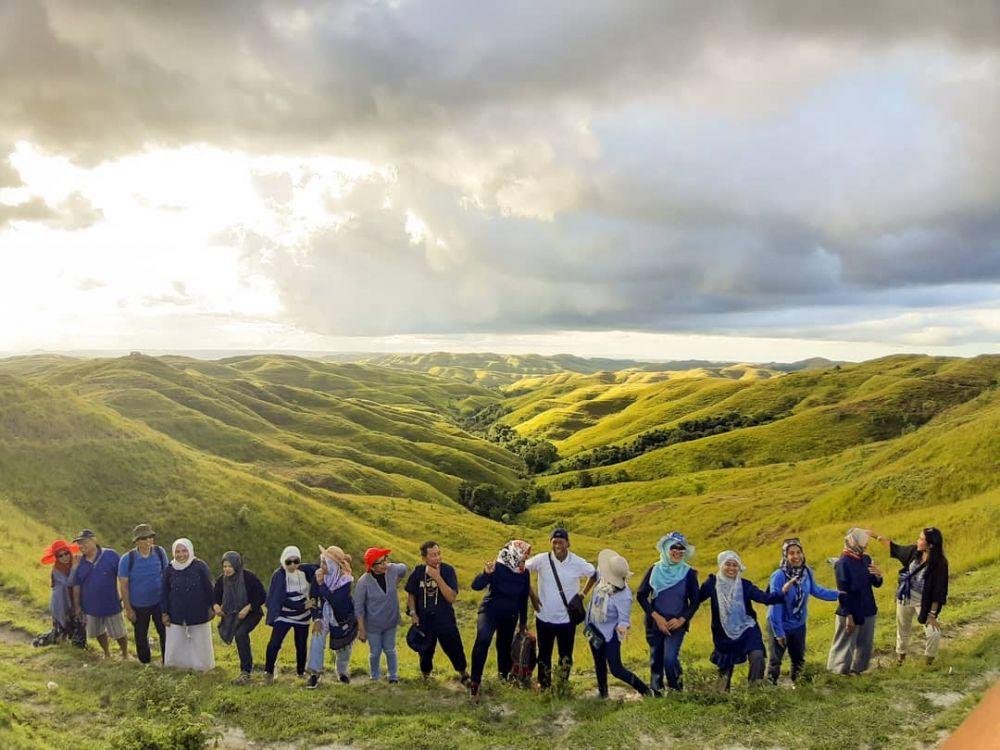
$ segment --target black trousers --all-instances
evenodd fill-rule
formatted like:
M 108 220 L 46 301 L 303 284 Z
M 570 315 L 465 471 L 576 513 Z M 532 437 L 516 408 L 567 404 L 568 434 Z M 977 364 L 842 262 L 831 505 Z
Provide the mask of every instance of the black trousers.
M 465 674 L 467 667 L 467 662 L 461 635 L 456 625 L 430 628 L 430 646 L 420 654 L 420 670 L 425 675 L 431 674 L 433 667 L 433 660 L 438 643 L 449 659 L 454 669 L 461 674 Z
M 296 670 L 299 675 L 304 674 L 306 662 L 310 622 L 295 625 L 277 620 L 273 625 L 271 635 L 266 650 L 265 672 L 273 674 L 278 654 L 280 650 L 285 637 L 289 630 L 294 630 L 294 640 L 296 655 Z
M 765 652 L 756 650 L 748 653 L 749 670 L 748 675 L 748 683 L 753 684 L 762 680 L 765 673 Z M 733 671 L 733 665 L 725 669 L 719 669 L 719 679 L 726 691 L 730 690 Z
M 151 659 L 148 636 L 149 625 L 151 620 L 158 635 L 160 646 L 161 662 L 164 657 L 165 627 L 162 620 L 162 611 L 159 605 L 148 607 L 133 607 L 136 618 L 133 624 L 136 654 L 141 663 L 150 663 Z
M 571 623 L 550 624 L 536 617 L 536 630 L 538 653 L 538 674 L 539 684 L 543 689 L 551 686 L 552 660 L 553 645 L 558 645 L 559 663 L 566 665 L 567 677 L 572 663 L 576 630 L 576 626 Z
M 250 633 L 254 630 L 261 620 L 261 613 L 251 611 L 243 620 L 239 622 L 233 633 L 233 638 L 240 661 L 240 668 L 242 673 L 250 674 L 253 670 L 253 659 L 250 638 Z
M 518 618 L 516 614 L 509 617 L 496 617 L 488 611 L 479 612 L 477 623 L 477 636 L 472 650 L 471 679 L 478 684 L 481 680 L 491 642 L 496 634 L 496 642 L 495 646 L 497 658 L 499 675 L 503 679 L 508 679 L 512 665 L 512 656 L 511 651 L 513 639 L 517 628 Z
M 623 665 L 620 652 L 621 644 L 617 633 L 614 633 L 611 640 L 605 640 L 601 648 L 595 649 L 592 643 L 589 644 L 594 660 L 596 676 L 600 695 L 604 697 L 608 696 L 608 674 L 609 668 L 613 676 L 629 685 L 639 693 L 645 695 L 649 693 L 649 687 L 636 675 Z
M 770 639 L 770 652 L 768 670 L 768 677 L 771 682 L 776 684 L 779 678 L 784 655 L 787 649 L 791 662 L 791 678 L 794 682 L 799 676 L 804 668 L 806 645 L 806 625 L 785 633 L 786 645 L 782 646 L 775 638 L 772 629 L 768 628 Z

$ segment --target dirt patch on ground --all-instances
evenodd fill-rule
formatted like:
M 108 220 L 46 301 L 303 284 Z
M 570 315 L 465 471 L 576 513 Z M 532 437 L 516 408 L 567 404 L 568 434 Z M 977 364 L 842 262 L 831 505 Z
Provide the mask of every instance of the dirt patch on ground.
M 28 645 L 33 641 L 33 636 L 25 631 L 13 627 L 7 624 L 0 623 L 0 643 L 11 645 Z
M 220 737 L 209 743 L 209 747 L 219 750 L 303 750 L 307 748 L 311 750 L 353 750 L 358 746 L 338 744 L 310 745 L 305 741 L 285 742 L 261 742 L 248 739 L 242 729 L 235 727 L 231 727 L 224 730 Z

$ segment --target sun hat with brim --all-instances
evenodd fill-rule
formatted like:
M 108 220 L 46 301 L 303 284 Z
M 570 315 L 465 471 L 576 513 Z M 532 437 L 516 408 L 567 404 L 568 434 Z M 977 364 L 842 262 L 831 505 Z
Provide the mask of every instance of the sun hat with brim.
M 92 539 L 96 538 L 96 534 L 92 530 L 88 529 L 83 529 L 74 537 L 73 542 L 77 543 L 85 539 Z
M 331 560 L 338 564 L 342 563 L 350 557 L 348 556 L 341 547 L 334 545 L 325 548 L 323 545 L 318 545 L 320 556 Z
M 628 578 L 633 575 L 629 567 L 628 561 L 622 556 L 610 549 L 604 549 L 599 553 L 597 566 L 600 578 L 609 582 L 614 586 L 620 588 L 625 586 Z
M 76 544 L 68 544 L 65 540 L 59 539 L 53 542 L 45 549 L 40 562 L 44 565 L 50 565 L 55 563 L 59 552 L 67 551 L 72 554 L 79 553 L 81 548 Z
M 149 524 L 139 524 L 133 529 L 132 538 L 133 543 L 140 539 L 151 536 L 155 538 L 156 533 Z
M 415 652 L 422 653 L 430 648 L 432 641 L 431 635 L 417 625 L 411 625 L 406 636 L 406 641 L 409 648 Z

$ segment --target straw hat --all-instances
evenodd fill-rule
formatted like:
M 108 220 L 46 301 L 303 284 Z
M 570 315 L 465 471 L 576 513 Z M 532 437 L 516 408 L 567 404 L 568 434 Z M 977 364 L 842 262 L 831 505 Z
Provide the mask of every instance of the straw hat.
M 603 549 L 598 556 L 597 567 L 601 580 L 606 580 L 619 589 L 625 586 L 628 578 L 633 574 L 626 559 L 611 549 Z

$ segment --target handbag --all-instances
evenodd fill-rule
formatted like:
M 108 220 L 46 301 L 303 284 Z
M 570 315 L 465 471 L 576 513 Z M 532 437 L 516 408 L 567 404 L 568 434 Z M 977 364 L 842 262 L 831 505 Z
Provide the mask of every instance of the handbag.
M 584 621 L 586 614 L 582 595 L 578 594 L 568 601 L 566 597 L 554 563 L 550 552 L 548 558 L 553 575 L 556 582 L 561 599 L 568 614 L 570 623 L 575 626 Z
M 583 632 L 589 643 L 591 648 L 595 651 L 599 651 L 606 645 L 606 640 L 602 633 L 591 623 L 588 623 L 585 627 Z

